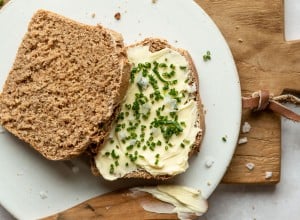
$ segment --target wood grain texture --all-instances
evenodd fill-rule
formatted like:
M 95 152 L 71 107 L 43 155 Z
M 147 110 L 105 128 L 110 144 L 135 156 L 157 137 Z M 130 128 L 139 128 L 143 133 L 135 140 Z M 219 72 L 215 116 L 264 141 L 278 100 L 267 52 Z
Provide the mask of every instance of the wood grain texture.
M 284 88 L 300 89 L 300 42 L 286 42 L 284 39 L 284 27 L 283 4 L 282 0 L 252 1 L 243 0 L 237 1 L 231 0 L 227 1 L 221 0 L 195 0 L 211 17 L 220 29 L 228 43 L 234 57 L 238 70 L 241 83 L 242 93 L 245 97 L 260 89 L 268 89 L 272 94 L 279 95 Z M 254 113 L 247 111 L 243 111 L 242 122 L 247 121 L 253 127 L 248 134 L 242 135 L 248 137 L 248 143 L 237 146 L 235 154 L 226 174 L 223 179 L 223 183 L 259 183 L 263 184 L 278 183 L 280 179 L 281 132 L 280 117 L 277 116 L 270 112 Z M 249 162 L 255 163 L 255 168 L 250 172 L 244 165 Z M 265 179 L 265 171 L 273 171 L 273 176 L 269 179 Z
M 167 204 L 156 199 L 151 195 L 147 193 L 138 192 L 134 192 L 127 190 L 120 190 L 93 198 L 82 203 L 67 210 L 51 216 L 43 218 L 42 220 L 63 220 L 86 219 L 95 219 L 99 220 L 103 219 L 108 220 L 124 219 L 137 220 L 143 219 L 148 220 L 165 219 L 167 220 L 178 219 L 177 214 L 170 214 L 164 213 L 164 214 L 146 211 L 143 207 L 149 206 L 150 203 L 153 207 L 163 207 Z M 195 219 L 197 216 L 190 216 L 190 219 Z

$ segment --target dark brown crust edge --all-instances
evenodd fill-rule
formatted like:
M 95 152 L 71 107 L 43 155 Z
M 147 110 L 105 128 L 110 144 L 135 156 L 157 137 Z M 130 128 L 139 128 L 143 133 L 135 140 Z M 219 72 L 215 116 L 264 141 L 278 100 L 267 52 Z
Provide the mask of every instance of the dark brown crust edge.
M 186 58 L 189 64 L 190 69 L 192 78 L 192 82 L 196 84 L 196 88 L 195 97 L 196 98 L 199 115 L 198 123 L 201 129 L 198 133 L 196 137 L 195 143 L 189 154 L 189 157 L 198 152 L 199 152 L 204 133 L 205 129 L 204 113 L 202 104 L 199 92 L 199 82 L 198 73 L 192 59 L 190 55 L 187 51 L 183 49 L 175 48 L 172 46 L 165 40 L 157 38 L 147 38 L 140 42 L 126 47 L 129 48 L 141 45 L 145 46 L 149 44 L 149 51 L 153 52 L 161 50 L 165 48 L 169 48 L 178 52 Z M 147 179 L 166 180 L 171 178 L 174 176 L 166 175 L 161 175 L 153 176 L 148 172 L 141 169 L 127 174 L 122 178 L 132 178 Z M 95 165 L 94 160 L 92 163 L 92 171 L 94 175 L 101 175 Z

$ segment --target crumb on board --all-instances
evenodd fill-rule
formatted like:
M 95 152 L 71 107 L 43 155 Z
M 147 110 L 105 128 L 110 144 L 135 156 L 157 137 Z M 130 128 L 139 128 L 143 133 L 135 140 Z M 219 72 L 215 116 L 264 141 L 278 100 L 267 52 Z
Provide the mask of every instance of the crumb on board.
M 265 174 L 265 179 L 270 179 L 272 176 L 274 174 L 270 171 L 266 171 Z
M 95 18 L 96 16 L 95 12 L 94 14 L 93 12 L 91 15 L 92 18 Z
M 242 37 L 241 39 L 240 37 L 238 40 L 239 43 L 242 43 L 243 41 Z
M 116 20 L 120 20 L 121 18 L 121 14 L 122 13 L 119 12 L 115 13 L 114 17 Z
M 157 0 L 152 0 L 152 3 L 155 4 L 157 3 Z
M 247 137 L 241 137 L 240 139 L 239 137 L 238 143 L 239 145 L 247 143 L 248 141 Z
M 208 186 L 211 186 L 211 182 L 209 180 L 207 183 Z
M 250 163 L 246 163 L 246 165 L 244 166 L 246 166 L 249 171 L 250 169 L 250 171 L 254 169 L 255 165 L 254 163 L 248 162 Z
M 242 126 L 242 133 L 246 133 L 250 132 L 251 128 L 251 126 L 248 122 L 244 122 L 244 124 Z

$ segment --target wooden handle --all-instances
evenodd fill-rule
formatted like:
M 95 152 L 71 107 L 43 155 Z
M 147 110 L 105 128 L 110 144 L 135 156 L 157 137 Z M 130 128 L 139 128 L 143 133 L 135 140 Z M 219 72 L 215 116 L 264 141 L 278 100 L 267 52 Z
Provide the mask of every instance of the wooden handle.
M 163 207 L 167 204 L 155 198 L 151 195 L 147 193 L 139 192 L 133 192 L 129 190 L 121 190 L 95 197 L 71 208 L 51 216 L 42 219 L 45 220 L 63 220 L 86 219 L 98 219 L 113 220 L 118 219 L 127 220 L 125 219 L 136 220 L 145 219 L 149 220 L 160 219 L 178 219 L 177 214 L 162 213 L 158 213 L 147 211 L 144 209 L 147 204 L 150 208 L 149 204 L 158 211 L 159 210 L 158 206 Z M 192 215 L 190 219 L 194 219 L 197 217 Z

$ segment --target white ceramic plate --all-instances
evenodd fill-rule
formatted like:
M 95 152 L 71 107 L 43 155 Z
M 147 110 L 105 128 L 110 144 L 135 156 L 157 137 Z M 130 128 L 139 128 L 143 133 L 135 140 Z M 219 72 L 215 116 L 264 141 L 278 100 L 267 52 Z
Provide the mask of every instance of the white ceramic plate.
M 14 60 L 17 49 L 25 33 L 29 21 L 34 12 L 41 8 L 50 10 L 87 24 L 95 24 L 100 23 L 123 34 L 126 44 L 130 44 L 148 37 L 159 37 L 167 39 L 172 45 L 187 49 L 193 57 L 197 69 L 200 75 L 200 90 L 204 106 L 206 110 L 206 131 L 200 153 L 190 161 L 190 167 L 186 173 L 177 177 L 172 182 L 200 189 L 205 197 L 209 197 L 221 180 L 232 157 L 238 137 L 241 115 L 241 97 L 239 80 L 233 58 L 225 40 L 216 26 L 205 12 L 194 1 L 180 0 L 159 0 L 154 5 L 151 0 L 113 0 L 109 1 L 101 0 L 25 0 L 11 0 L 0 12 L 0 25 L 1 29 L 0 40 L 0 85 L 3 85 Z M 0 159 L 0 170 L 1 174 L 0 189 L 0 202 L 5 207 L 15 216 L 22 219 L 36 219 L 65 209 L 97 195 L 111 191 L 117 188 L 131 186 L 133 181 L 125 181 L 107 182 L 98 177 L 93 177 L 87 164 L 79 160 L 75 160 L 69 163 L 48 161 L 42 157 L 28 146 L 6 132 L 1 132 L 0 137 L 1 150 Z M 212 55 L 211 61 L 204 62 L 202 56 L 209 50 Z M 214 164 L 210 169 L 205 166 L 206 160 L 213 160 Z M 115 20 L 113 15 L 117 12 L 121 12 L 121 20 Z M 227 136 L 227 142 L 222 141 L 222 136 Z

